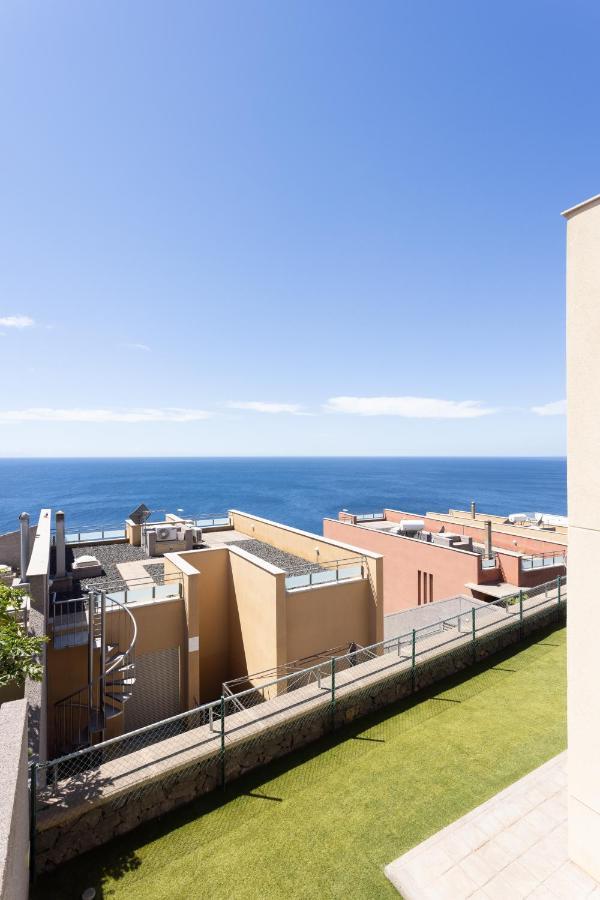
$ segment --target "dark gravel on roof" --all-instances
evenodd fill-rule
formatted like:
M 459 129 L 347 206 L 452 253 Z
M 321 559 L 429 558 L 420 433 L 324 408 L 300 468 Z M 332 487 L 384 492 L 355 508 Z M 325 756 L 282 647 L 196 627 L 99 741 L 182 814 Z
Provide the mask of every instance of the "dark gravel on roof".
M 160 585 L 164 584 L 164 562 L 154 563 L 144 566 L 145 569 L 153 579 L 155 583 Z
M 67 547 L 66 554 L 67 570 L 71 567 L 73 560 L 82 555 L 93 555 L 99 560 L 105 573 L 99 577 L 73 582 L 72 596 L 81 596 L 81 592 L 87 590 L 102 590 L 119 591 L 124 590 L 126 586 L 117 568 L 120 563 L 147 559 L 147 552 L 142 548 L 121 543 L 117 544 L 91 544 L 74 548 Z M 322 571 L 322 567 L 315 563 L 308 562 L 300 557 L 283 551 L 261 541 L 249 539 L 229 542 L 292 575 L 296 575 Z M 144 567 L 156 584 L 164 584 L 164 561 L 151 563 Z
M 315 563 L 311 563 L 297 556 L 278 549 L 266 543 L 257 540 L 249 539 L 251 540 L 236 541 L 228 542 L 234 545 L 285 571 L 287 574 L 296 575 L 322 571 L 322 567 Z
M 79 591 L 92 589 L 118 591 L 124 590 L 126 586 L 116 566 L 121 563 L 147 559 L 147 552 L 142 548 L 123 543 L 117 544 L 91 544 L 74 548 L 67 548 L 66 555 L 67 569 L 69 569 L 74 559 L 83 555 L 93 555 L 100 561 L 105 575 L 94 578 L 74 582 L 74 594 L 78 593 L 77 585 L 79 585 Z M 157 583 L 163 583 L 154 576 L 163 573 L 164 563 L 153 563 L 147 567 L 149 574 Z

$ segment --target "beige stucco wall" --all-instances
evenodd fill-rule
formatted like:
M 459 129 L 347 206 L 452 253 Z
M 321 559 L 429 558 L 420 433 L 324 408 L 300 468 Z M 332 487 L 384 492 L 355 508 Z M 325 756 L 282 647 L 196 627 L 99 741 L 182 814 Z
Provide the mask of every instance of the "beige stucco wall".
M 172 554 L 174 560 L 177 556 L 196 571 L 187 575 L 184 586 L 188 624 L 188 639 L 197 637 L 198 650 L 190 648 L 196 644 L 188 645 L 192 681 L 197 677 L 197 685 L 190 692 L 189 705 L 193 707 L 193 695 L 198 698 L 197 703 L 207 702 L 220 696 L 222 682 L 228 678 L 229 616 L 229 553 L 226 547 Z
M 0 564 L 9 565 L 15 569 L 20 568 L 20 530 L 17 530 L 0 535 Z M 37 526 L 30 526 L 29 533 L 29 543 L 30 555 L 34 543 Z
M 24 900 L 28 897 L 29 815 L 27 765 L 27 700 L 19 700 L 4 704 L 0 710 L 0 812 L 0 900 Z
M 501 516 L 492 514 L 476 512 L 475 520 L 484 522 L 488 520 L 499 525 L 505 525 L 509 527 L 515 527 L 506 522 L 507 516 Z M 448 515 L 457 519 L 472 519 L 471 511 L 453 509 L 449 509 Z M 567 535 L 568 531 L 567 527 L 559 525 L 553 525 L 553 531 L 547 533 L 552 534 Z M 533 530 L 534 529 L 522 528 L 521 531 Z M 542 530 L 541 535 L 545 534 Z
M 142 526 L 133 522 L 130 520 L 125 520 L 125 535 L 128 543 L 133 546 L 140 546 L 141 542 Z
M 324 563 L 362 556 L 368 570 L 370 590 L 369 601 L 369 631 L 371 644 L 383 639 L 383 600 L 384 594 L 383 581 L 384 577 L 383 558 L 380 554 L 342 541 L 320 536 L 244 513 L 231 510 L 230 515 L 234 529 L 247 534 L 252 538 L 270 543 L 280 549 L 312 562 Z M 317 618 L 313 623 L 316 631 L 320 623 Z
M 597 349 L 600 336 L 600 199 L 567 215 L 567 351 L 568 447 L 569 562 L 568 661 L 569 852 L 572 860 L 600 881 L 600 691 L 598 687 L 598 641 L 600 637 L 600 606 L 597 587 L 596 562 L 600 555 L 600 412 L 597 401 L 597 389 L 600 384 L 600 354 Z
M 231 547 L 230 552 L 230 624 L 229 669 L 233 678 L 277 667 L 286 661 L 286 634 L 285 573 L 278 569 L 251 556 L 239 548 Z
M 328 562 L 352 557 L 365 552 L 359 548 L 326 538 L 254 516 L 236 511 L 231 511 L 232 522 L 234 529 L 247 534 L 250 538 L 270 543 L 284 551 L 298 556 L 310 562 Z
M 287 632 L 287 661 L 294 661 L 331 648 L 347 647 L 352 641 L 364 646 L 373 643 L 369 611 L 369 581 L 359 579 L 340 584 L 329 584 L 288 592 L 286 602 Z

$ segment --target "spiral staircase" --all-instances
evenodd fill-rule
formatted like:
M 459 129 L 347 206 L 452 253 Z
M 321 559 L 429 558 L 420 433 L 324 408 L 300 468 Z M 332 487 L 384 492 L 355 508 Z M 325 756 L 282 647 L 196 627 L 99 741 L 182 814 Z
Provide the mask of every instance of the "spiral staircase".
M 53 633 L 54 648 L 59 650 L 83 645 L 87 646 L 87 683 L 54 703 L 54 744 L 56 753 L 65 754 L 103 741 L 109 721 L 123 716 L 125 705 L 131 697 L 135 681 L 135 647 L 137 636 L 136 621 L 130 610 L 121 602 L 103 593 L 91 592 L 87 596 L 76 600 L 54 600 Z

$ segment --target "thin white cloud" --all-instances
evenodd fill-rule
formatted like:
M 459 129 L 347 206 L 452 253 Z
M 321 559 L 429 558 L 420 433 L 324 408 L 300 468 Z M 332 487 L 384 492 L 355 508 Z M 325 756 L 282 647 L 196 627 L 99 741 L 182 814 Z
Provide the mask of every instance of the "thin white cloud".
M 126 349 L 139 350 L 145 352 L 150 352 L 151 348 L 147 345 L 143 343 L 137 343 L 134 342 L 130 343 L 125 343 L 121 346 Z
M 5 423 L 28 422 L 68 422 L 101 423 L 115 422 L 126 423 L 168 422 L 190 422 L 204 420 L 211 416 L 210 412 L 198 409 L 178 408 L 135 408 L 131 409 L 77 408 L 66 409 L 41 407 L 16 410 L 0 410 L 0 422 Z
M 371 416 L 397 416 L 407 418 L 474 418 L 492 414 L 498 410 L 483 405 L 480 401 L 459 401 L 420 397 L 405 396 L 391 397 L 363 397 L 342 396 L 330 398 L 324 406 L 326 412 Z
M 34 326 L 35 322 L 31 317 L 23 315 L 14 315 L 12 316 L 8 316 L 0 317 L 0 327 L 22 329 Z
M 531 411 L 540 416 L 557 416 L 566 414 L 567 410 L 566 400 L 560 400 L 558 401 L 550 402 L 543 405 L 531 407 Z
M 248 402 L 231 402 L 227 404 L 228 408 L 241 410 L 245 410 L 269 414 L 278 414 L 285 413 L 295 415 L 302 415 L 302 406 L 298 404 L 278 403 L 272 402 L 250 401 Z

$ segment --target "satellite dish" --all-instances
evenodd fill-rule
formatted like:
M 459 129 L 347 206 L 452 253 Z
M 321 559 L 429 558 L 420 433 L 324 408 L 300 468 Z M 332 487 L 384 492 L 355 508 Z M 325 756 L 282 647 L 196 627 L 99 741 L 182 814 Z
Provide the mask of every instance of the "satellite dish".
M 151 511 L 146 505 L 142 503 L 129 515 L 129 519 L 136 525 L 142 525 L 146 522 L 150 515 Z

